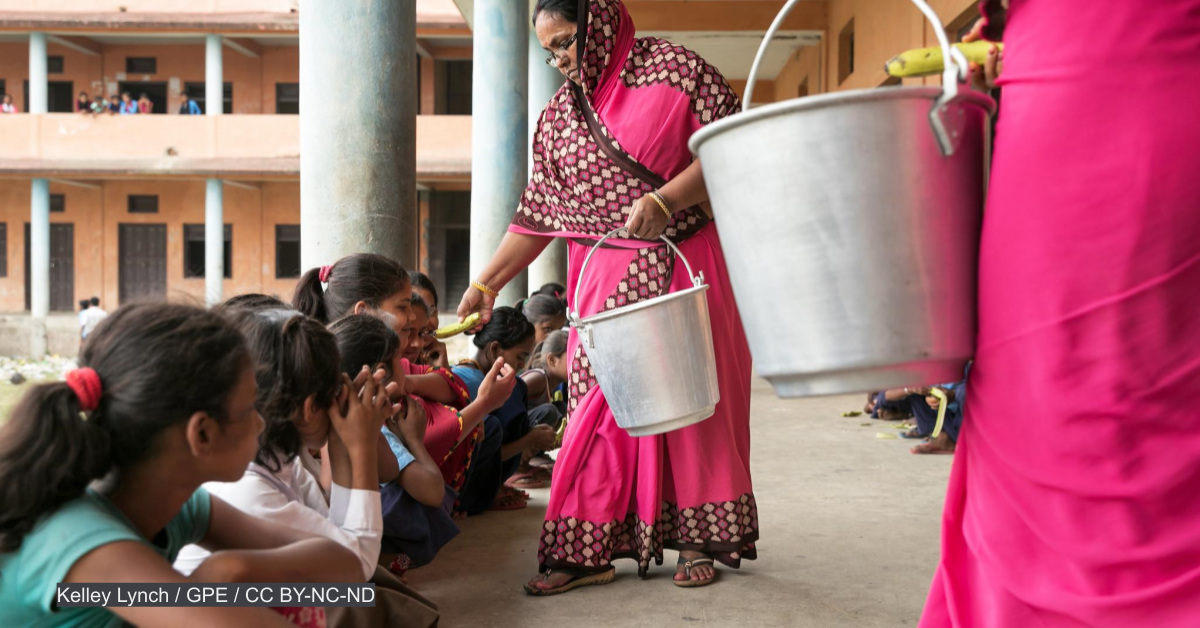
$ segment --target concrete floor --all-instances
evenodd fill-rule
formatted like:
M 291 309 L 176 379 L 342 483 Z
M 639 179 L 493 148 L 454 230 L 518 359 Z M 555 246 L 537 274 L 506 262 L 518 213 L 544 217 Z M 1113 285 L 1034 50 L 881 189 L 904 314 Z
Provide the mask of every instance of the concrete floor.
M 531 491 L 535 497 L 526 511 L 489 513 L 463 522 L 463 533 L 443 550 L 434 564 L 408 574 L 409 583 L 442 606 L 444 627 L 564 628 L 570 626 L 634 628 L 701 625 L 744 628 L 773 627 L 881 627 L 916 625 L 938 557 L 940 512 L 952 456 L 925 457 L 908 454 L 909 441 L 877 438 L 877 432 L 898 434 L 890 425 L 864 418 L 842 418 L 843 411 L 862 409 L 861 396 L 788 401 L 777 399 L 764 381 L 756 381 L 753 402 L 753 469 L 762 536 L 758 561 L 744 563 L 740 573 L 723 567 L 719 582 L 694 591 L 674 588 L 670 581 L 675 555 L 668 551 L 664 566 L 652 570 L 650 580 L 638 581 L 633 561 L 618 561 L 618 580 L 611 585 L 581 589 L 552 599 L 525 596 L 520 585 L 536 573 L 537 536 L 549 491 Z

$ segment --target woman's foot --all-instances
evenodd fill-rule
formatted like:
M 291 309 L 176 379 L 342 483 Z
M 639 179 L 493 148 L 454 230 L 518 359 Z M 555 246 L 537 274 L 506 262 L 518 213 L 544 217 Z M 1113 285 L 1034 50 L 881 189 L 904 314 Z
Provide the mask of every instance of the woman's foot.
M 681 551 L 677 566 L 677 571 L 674 577 L 676 586 L 690 587 L 703 586 L 711 583 L 716 578 L 716 572 L 714 562 L 711 558 L 702 552 L 688 551 Z
M 536 596 L 547 596 L 560 594 L 584 586 L 610 584 L 615 578 L 615 568 L 610 568 L 602 573 L 591 573 L 580 570 L 568 569 L 552 569 L 537 576 L 524 585 L 524 589 L 528 594 Z
M 956 444 L 944 431 L 929 442 L 918 445 L 911 449 L 911 453 L 918 455 L 951 455 L 955 452 Z

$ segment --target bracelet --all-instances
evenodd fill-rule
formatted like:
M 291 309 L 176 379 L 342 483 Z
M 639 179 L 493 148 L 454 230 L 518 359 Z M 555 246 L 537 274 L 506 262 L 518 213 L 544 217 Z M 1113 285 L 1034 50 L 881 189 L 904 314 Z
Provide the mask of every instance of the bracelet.
M 672 218 L 673 214 L 665 200 L 658 191 L 651 191 L 649 195 L 660 207 L 669 220 Z
M 493 298 L 499 298 L 499 292 L 493 289 L 479 281 L 471 281 L 471 286 L 477 289 L 483 293 Z

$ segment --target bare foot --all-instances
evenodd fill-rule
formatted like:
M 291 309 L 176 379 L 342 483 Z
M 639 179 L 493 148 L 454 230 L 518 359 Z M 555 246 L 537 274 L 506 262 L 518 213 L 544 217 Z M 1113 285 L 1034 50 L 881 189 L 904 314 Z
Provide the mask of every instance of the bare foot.
M 928 442 L 918 445 L 911 449 L 911 453 L 919 455 L 934 455 L 938 454 L 945 455 L 954 454 L 956 447 L 956 443 L 944 432 Z
M 690 574 L 692 581 L 701 581 L 710 580 L 715 577 L 715 570 L 713 565 L 698 565 L 692 567 Z M 689 560 L 709 557 L 702 552 L 688 551 L 681 551 L 680 554 L 684 559 Z M 683 581 L 689 579 L 685 574 L 685 566 L 681 564 L 677 566 L 677 572 L 673 578 L 677 581 Z

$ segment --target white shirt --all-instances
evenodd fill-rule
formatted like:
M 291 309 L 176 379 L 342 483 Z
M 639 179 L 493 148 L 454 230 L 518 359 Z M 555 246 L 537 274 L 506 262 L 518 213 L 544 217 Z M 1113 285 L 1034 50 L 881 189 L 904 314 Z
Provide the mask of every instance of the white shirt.
M 83 310 L 80 314 L 80 319 L 82 327 L 82 337 L 87 338 L 101 321 L 108 317 L 108 313 L 98 306 L 90 306 L 87 310 Z
M 279 473 L 271 474 L 272 481 L 249 468 L 241 480 L 233 483 L 210 482 L 203 485 L 206 490 L 243 512 L 267 521 L 306 531 L 334 540 L 355 553 L 359 558 L 365 582 L 374 575 L 380 553 L 383 528 L 380 494 L 376 491 L 349 489 L 333 483 L 331 490 L 331 501 L 327 505 L 318 481 L 297 459 L 281 465 Z M 181 550 L 174 565 L 175 570 L 188 576 L 209 556 L 209 552 L 195 545 L 188 545 Z M 292 500 L 280 486 L 286 487 L 299 501 Z

